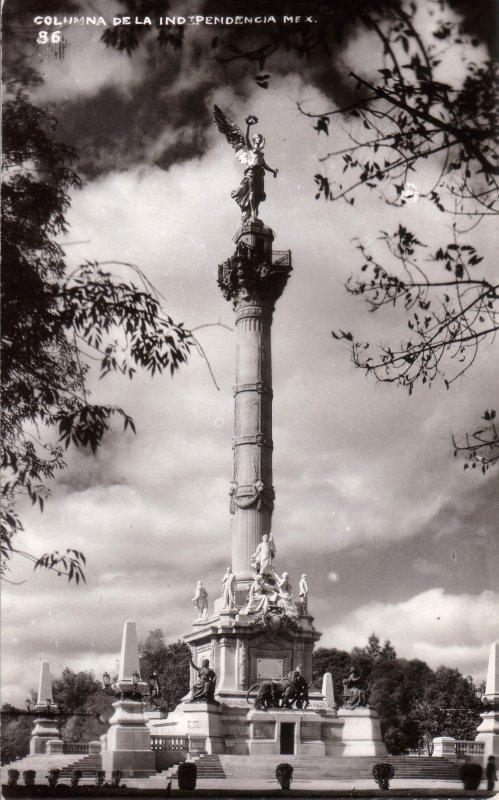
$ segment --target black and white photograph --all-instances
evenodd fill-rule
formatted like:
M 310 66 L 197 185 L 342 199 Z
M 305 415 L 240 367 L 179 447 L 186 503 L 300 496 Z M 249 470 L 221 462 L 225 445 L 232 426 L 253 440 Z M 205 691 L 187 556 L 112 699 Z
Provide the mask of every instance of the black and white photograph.
M 6 0 L 3 6 L 2 370 L 3 399 L 2 472 L 1 780 L 3 797 L 301 797 L 494 797 L 499 789 L 499 413 L 498 379 L 499 283 L 499 152 L 497 80 L 499 13 L 496 0 Z

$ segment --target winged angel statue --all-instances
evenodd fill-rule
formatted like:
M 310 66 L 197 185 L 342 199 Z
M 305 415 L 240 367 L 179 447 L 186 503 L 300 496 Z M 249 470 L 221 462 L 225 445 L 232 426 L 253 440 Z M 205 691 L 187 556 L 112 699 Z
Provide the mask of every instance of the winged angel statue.
M 255 116 L 249 116 L 245 119 L 247 126 L 246 135 L 244 135 L 239 126 L 230 119 L 219 107 L 214 105 L 214 120 L 219 130 L 236 152 L 236 156 L 245 166 L 244 176 L 238 189 L 231 192 L 231 196 L 239 205 L 243 213 L 243 221 L 258 217 L 259 204 L 266 199 L 264 188 L 264 177 L 265 171 L 271 172 L 276 178 L 279 171 L 266 165 L 263 150 L 265 143 L 264 137 L 257 132 L 250 140 L 250 127 L 259 122 Z

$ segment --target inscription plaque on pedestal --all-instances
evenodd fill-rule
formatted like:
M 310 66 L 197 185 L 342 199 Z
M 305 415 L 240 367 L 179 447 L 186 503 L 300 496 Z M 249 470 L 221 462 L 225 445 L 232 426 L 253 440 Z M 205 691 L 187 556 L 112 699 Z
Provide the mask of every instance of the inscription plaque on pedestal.
M 269 658 L 257 658 L 257 679 L 279 679 L 283 677 L 283 659 Z

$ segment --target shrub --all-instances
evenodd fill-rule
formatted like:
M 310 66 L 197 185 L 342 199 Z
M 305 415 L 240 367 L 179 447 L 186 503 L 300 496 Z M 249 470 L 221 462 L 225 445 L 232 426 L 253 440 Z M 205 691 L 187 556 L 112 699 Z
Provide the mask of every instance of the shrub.
M 407 739 L 404 733 L 400 729 L 392 728 L 385 733 L 384 741 L 386 748 L 391 755 L 402 755 L 406 754 L 408 750 Z
M 8 772 L 8 779 L 7 784 L 9 787 L 16 786 L 18 782 L 20 775 L 20 774 L 19 770 L 15 769 L 9 769 Z
M 76 769 L 77 770 L 73 770 L 70 782 L 70 786 L 74 787 L 78 786 L 80 779 L 81 781 L 82 774 L 82 770 Z
M 282 790 L 286 790 L 290 789 L 292 779 L 293 771 L 293 767 L 288 763 L 283 762 L 279 764 L 276 768 L 276 778 L 280 785 Z
M 35 784 L 36 772 L 35 770 L 26 770 L 24 771 L 23 772 L 23 776 L 24 784 L 27 786 L 34 786 Z
M 97 787 L 101 787 L 104 783 L 105 779 L 105 772 L 104 770 L 100 770 L 96 772 L 95 777 L 95 784 Z
M 48 775 L 46 776 L 50 788 L 56 788 L 60 774 L 61 770 L 57 768 L 51 768 Z
M 120 783 L 122 776 L 122 771 L 118 769 L 113 771 L 112 774 L 111 782 L 111 786 L 117 787 L 121 784 Z
M 195 762 L 185 761 L 179 764 L 178 771 L 178 788 L 181 790 L 194 790 L 196 786 L 197 776 L 197 768 Z
M 476 790 L 480 784 L 482 776 L 482 766 L 479 764 L 470 762 L 466 762 L 461 765 L 459 772 L 460 779 L 462 780 L 465 790 Z
M 375 781 L 378 785 L 380 789 L 388 790 L 390 785 L 390 781 L 393 777 L 395 773 L 394 767 L 390 763 L 380 762 L 373 767 L 372 774 Z

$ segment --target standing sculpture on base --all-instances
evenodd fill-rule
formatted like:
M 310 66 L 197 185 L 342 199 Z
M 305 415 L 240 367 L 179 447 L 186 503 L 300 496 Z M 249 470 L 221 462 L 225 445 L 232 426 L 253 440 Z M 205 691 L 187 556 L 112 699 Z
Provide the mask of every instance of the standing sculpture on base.
M 264 137 L 260 134 L 256 134 L 250 139 L 250 127 L 258 122 L 257 117 L 251 115 L 246 118 L 247 129 L 245 136 L 240 128 L 215 105 L 214 110 L 214 120 L 218 128 L 236 152 L 236 156 L 246 167 L 242 181 L 238 189 L 231 193 L 232 198 L 237 202 L 243 213 L 243 221 L 253 218 L 258 218 L 259 204 L 267 198 L 264 189 L 264 179 L 265 171 L 271 172 L 277 178 L 278 170 L 271 168 L 265 161 L 263 150 L 265 143 Z
M 222 579 L 222 609 L 233 609 L 235 605 L 236 577 L 231 568 L 229 565 Z
M 202 585 L 202 581 L 198 580 L 197 583 L 194 596 L 192 599 L 192 601 L 196 607 L 198 614 L 198 620 L 206 621 L 208 614 L 208 593 L 204 586 Z
M 299 585 L 299 595 L 301 603 L 301 612 L 304 616 L 308 614 L 308 592 L 307 575 L 302 573 Z

